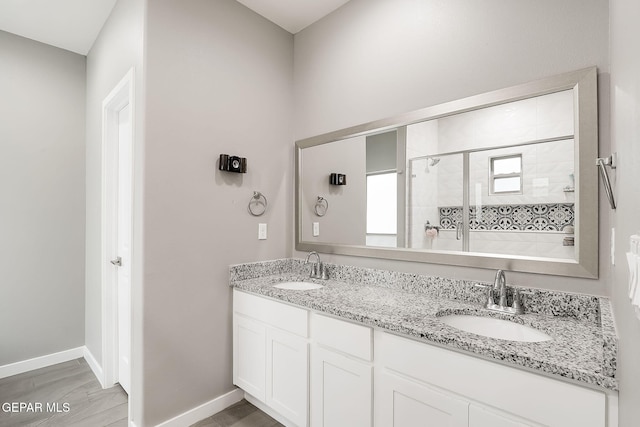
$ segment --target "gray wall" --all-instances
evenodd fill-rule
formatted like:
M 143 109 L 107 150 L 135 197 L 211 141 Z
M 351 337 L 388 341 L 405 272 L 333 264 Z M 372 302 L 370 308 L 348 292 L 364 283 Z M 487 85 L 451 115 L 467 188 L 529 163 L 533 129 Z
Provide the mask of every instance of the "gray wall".
M 600 148 L 602 152 L 609 152 L 608 76 L 608 2 L 604 0 L 569 0 L 558 2 L 547 0 L 486 0 L 475 2 L 464 0 L 437 1 L 387 0 L 352 0 L 329 16 L 296 34 L 294 48 L 295 138 L 300 139 L 456 99 L 594 65 L 599 68 Z M 521 273 L 508 273 L 508 283 L 603 295 L 607 294 L 608 258 L 601 256 L 599 280 L 572 279 Z M 325 259 L 363 266 L 394 269 L 468 279 L 491 280 L 493 273 L 488 270 L 327 255 Z M 609 240 L 608 226 L 600 230 L 600 254 L 606 254 Z M 605 198 L 601 204 L 601 224 L 609 223 Z
M 397 131 L 392 131 L 366 137 L 366 173 L 372 173 L 397 169 L 397 151 L 398 147 L 397 140 Z
M 302 151 L 304 175 L 303 184 L 302 237 L 304 241 L 358 245 L 366 245 L 366 137 L 356 137 L 349 139 L 307 148 Z M 318 196 L 325 198 L 329 205 L 324 217 L 318 217 L 314 211 Z M 330 173 L 346 174 L 347 185 L 331 185 L 329 179 Z M 319 222 L 320 236 L 313 237 L 312 222 Z
M 618 153 L 619 165 L 615 173 L 615 191 L 618 205 L 612 224 L 616 229 L 616 265 L 613 270 L 612 295 L 619 339 L 618 377 L 620 385 L 620 427 L 628 427 L 637 426 L 640 422 L 640 366 L 637 361 L 640 350 L 640 322 L 629 302 L 628 293 L 628 272 L 625 254 L 629 249 L 629 236 L 640 232 L 640 135 L 640 55 L 640 30 L 637 19 L 640 14 L 640 3 L 632 0 L 611 0 L 611 74 L 612 150 Z
M 0 31 L 0 319 L 0 366 L 81 346 L 84 342 L 84 160 L 84 126 L 85 60 L 83 56 Z
M 132 388 L 134 397 L 139 395 L 142 374 L 141 363 L 142 356 L 141 321 L 140 309 L 142 305 L 141 260 L 141 201 L 143 154 L 143 56 L 144 0 L 119 0 L 89 53 L 87 59 L 86 132 L 86 253 L 85 344 L 98 363 L 102 366 L 101 270 L 104 261 L 101 254 L 102 135 L 102 103 L 105 98 L 133 66 L 135 71 L 134 148 L 134 159 L 137 168 L 134 172 L 134 217 L 132 303 L 133 309 Z M 140 412 L 141 400 L 132 399 L 132 413 L 137 425 L 143 425 Z
M 292 110 L 293 36 L 232 0 L 164 0 L 148 2 L 147 29 L 146 118 L 144 220 L 144 389 L 145 425 L 154 425 L 232 390 L 231 290 L 228 285 L 228 265 L 236 263 L 285 257 L 291 252 L 293 189 L 293 149 Z M 217 159 L 221 152 L 248 158 L 248 171 L 245 175 L 217 171 Z M 269 210 L 260 218 L 252 217 L 246 210 L 254 191 L 260 191 L 268 198 Z M 257 241 L 258 222 L 268 223 L 268 240 Z

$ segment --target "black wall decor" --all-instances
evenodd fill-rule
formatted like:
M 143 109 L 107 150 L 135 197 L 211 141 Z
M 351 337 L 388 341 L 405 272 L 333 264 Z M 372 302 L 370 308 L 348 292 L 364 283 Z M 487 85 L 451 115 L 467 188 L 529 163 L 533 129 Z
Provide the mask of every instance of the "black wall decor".
M 247 162 L 246 158 L 236 156 L 232 156 L 225 154 L 220 154 L 219 163 L 219 170 L 223 171 L 241 173 L 246 173 L 247 169 Z
M 346 179 L 346 175 L 342 174 L 335 173 L 331 173 L 330 176 L 330 184 L 333 185 L 345 185 L 347 184 Z

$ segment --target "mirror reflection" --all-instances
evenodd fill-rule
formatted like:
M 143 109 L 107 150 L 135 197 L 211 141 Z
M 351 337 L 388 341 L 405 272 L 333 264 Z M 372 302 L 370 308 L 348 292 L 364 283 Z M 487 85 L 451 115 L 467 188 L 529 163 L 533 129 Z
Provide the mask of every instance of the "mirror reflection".
M 493 257 L 503 259 L 529 259 L 571 263 L 592 262 L 597 253 L 580 257 L 579 240 L 597 242 L 596 231 L 579 230 L 580 221 L 593 223 L 595 214 L 589 214 L 584 207 L 598 211 L 593 202 L 594 189 L 583 189 L 582 213 L 578 202 L 580 170 L 585 181 L 594 178 L 584 159 L 580 168 L 580 152 L 587 156 L 597 152 L 596 124 L 580 122 L 578 111 L 582 108 L 576 89 L 571 86 L 539 94 L 434 116 L 368 131 L 350 130 L 352 137 L 311 143 L 299 149 L 299 238 L 298 243 L 323 244 L 327 251 L 335 251 L 340 247 L 399 248 L 415 260 L 409 251 Z M 318 198 L 326 199 L 329 207 L 323 217 L 313 211 Z M 344 185 L 337 185 L 328 178 L 330 174 L 344 177 Z M 582 148 L 577 135 L 581 125 L 593 134 L 581 133 Z M 437 258 L 436 262 L 457 263 L 454 258 Z M 368 256 L 377 252 L 361 252 Z
M 573 242 L 575 214 L 573 111 L 573 91 L 556 93 L 412 125 L 407 127 L 408 179 L 409 202 L 407 211 L 409 230 L 408 248 L 446 250 L 568 259 L 576 259 Z

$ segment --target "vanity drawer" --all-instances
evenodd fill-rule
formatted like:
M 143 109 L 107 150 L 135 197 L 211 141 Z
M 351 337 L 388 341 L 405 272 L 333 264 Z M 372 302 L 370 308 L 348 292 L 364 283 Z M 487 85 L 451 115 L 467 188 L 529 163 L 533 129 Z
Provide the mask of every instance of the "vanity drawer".
M 309 336 L 308 319 L 308 311 L 304 309 L 299 308 L 286 304 L 270 300 L 264 297 L 254 295 L 240 291 L 233 290 L 233 309 L 235 313 L 258 320 L 264 323 L 282 330 L 287 331 L 305 338 Z
M 377 373 L 390 373 L 407 377 L 414 381 L 439 388 L 487 406 L 504 410 L 530 421 L 553 427 L 558 426 L 602 427 L 607 425 L 606 416 L 606 395 L 602 392 L 508 366 L 379 331 L 375 332 L 375 344 Z
M 372 340 L 372 329 L 367 327 L 340 320 L 334 318 L 312 313 L 311 318 L 311 335 L 314 341 L 320 344 L 367 361 L 372 361 L 373 357 Z

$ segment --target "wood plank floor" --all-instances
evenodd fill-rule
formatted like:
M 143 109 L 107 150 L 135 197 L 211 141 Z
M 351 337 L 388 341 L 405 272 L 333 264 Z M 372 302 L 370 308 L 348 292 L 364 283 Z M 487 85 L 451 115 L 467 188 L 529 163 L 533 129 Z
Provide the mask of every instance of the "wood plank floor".
M 126 427 L 128 412 L 127 394 L 118 386 L 104 390 L 83 358 L 63 363 L 2 379 L 0 379 L 0 406 L 0 423 L 0 427 L 37 426 L 91 427 Z M 6 412 L 6 403 L 32 403 L 32 412 Z M 41 411 L 35 404 L 42 404 Z M 65 412 L 65 404 L 69 405 Z M 48 409 L 47 404 L 51 405 Z
M 78 359 L 2 379 L 0 379 L 0 427 L 47 426 L 80 427 L 127 427 L 128 409 L 128 396 L 118 385 L 104 391 L 84 359 Z M 191 427 L 283 427 L 281 424 L 244 399 L 221 412 L 196 423 Z M 6 411 L 6 404 L 21 403 L 32 404 L 31 411 L 14 412 Z M 40 410 L 35 404 L 43 405 Z M 65 412 L 65 404 L 69 405 Z
M 222 411 L 191 426 L 192 427 L 279 427 L 284 426 L 245 400 L 244 399 L 239 402 Z

